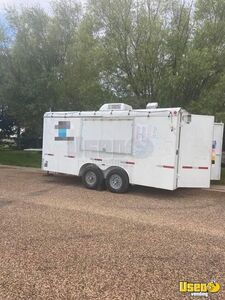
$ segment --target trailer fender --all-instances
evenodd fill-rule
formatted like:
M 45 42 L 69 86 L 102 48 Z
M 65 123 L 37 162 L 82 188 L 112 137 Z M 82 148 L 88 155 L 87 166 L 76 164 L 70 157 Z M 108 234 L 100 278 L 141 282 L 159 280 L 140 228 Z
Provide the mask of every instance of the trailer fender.
M 79 175 L 81 178 L 84 173 L 87 167 L 97 167 L 98 169 L 98 166 L 94 164 L 90 163 L 85 163 L 87 164 L 82 165 L 79 171 L 78 177 Z
M 104 177 L 105 179 L 107 177 L 108 173 L 112 170 L 117 169 L 118 170 L 119 169 L 126 173 L 126 174 L 128 177 L 129 179 L 129 176 L 126 170 L 127 169 L 121 168 L 123 167 L 114 166 L 110 166 L 110 167 L 103 171 Z

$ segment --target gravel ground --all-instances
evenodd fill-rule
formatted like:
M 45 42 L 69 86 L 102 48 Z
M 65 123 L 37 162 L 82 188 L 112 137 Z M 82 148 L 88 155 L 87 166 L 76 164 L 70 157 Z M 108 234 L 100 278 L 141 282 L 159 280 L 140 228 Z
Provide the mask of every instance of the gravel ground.
M 121 299 L 150 299 L 154 300 L 199 299 L 179 293 L 179 280 L 207 282 L 214 278 L 223 286 L 218 294 L 213 294 L 209 299 L 225 299 L 225 193 L 212 191 L 187 189 L 171 192 L 134 186 L 129 194 L 121 195 L 112 194 L 106 191 L 91 191 L 83 188 L 79 178 L 60 176 L 46 176 L 38 170 L 0 166 L 0 299 Z

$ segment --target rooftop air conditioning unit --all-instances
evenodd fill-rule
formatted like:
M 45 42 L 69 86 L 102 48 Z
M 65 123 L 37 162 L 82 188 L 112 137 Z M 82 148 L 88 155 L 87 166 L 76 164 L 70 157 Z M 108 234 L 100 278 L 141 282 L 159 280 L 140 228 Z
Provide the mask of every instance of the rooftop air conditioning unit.
M 106 111 L 110 110 L 111 112 L 111 110 L 122 111 L 132 110 L 132 107 L 129 105 L 122 103 L 108 103 L 103 105 L 102 105 L 100 109 L 100 111 Z
M 158 103 L 156 102 L 151 102 L 147 104 L 146 109 L 157 109 L 158 107 Z

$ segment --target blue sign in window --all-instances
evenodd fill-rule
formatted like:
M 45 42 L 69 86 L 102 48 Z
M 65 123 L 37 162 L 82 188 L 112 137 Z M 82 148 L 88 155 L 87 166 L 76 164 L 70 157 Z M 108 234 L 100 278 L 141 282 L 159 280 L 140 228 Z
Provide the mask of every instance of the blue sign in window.
M 59 129 L 58 130 L 58 136 L 61 138 L 66 138 L 67 136 L 67 129 L 62 128 L 64 129 L 61 128 Z

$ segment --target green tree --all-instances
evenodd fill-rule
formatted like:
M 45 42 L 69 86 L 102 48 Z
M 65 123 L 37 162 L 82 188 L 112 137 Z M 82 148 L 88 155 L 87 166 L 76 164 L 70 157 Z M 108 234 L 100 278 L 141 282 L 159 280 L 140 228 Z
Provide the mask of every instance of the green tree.
M 198 63 L 201 67 L 201 73 L 198 80 L 198 87 L 196 96 L 193 100 L 191 107 L 191 109 L 200 113 L 216 114 L 218 112 L 225 111 L 225 49 L 224 45 L 225 27 L 225 2 L 221 0 L 211 0 L 207 1 L 203 0 L 197 0 L 196 5 L 195 17 L 196 23 L 196 29 L 193 44 L 194 52 L 198 58 Z M 195 73 L 199 73 L 197 67 Z
M 54 0 L 52 4 L 52 11 L 49 15 L 39 7 L 16 9 L 7 9 L 6 14 L 10 31 L 0 28 L 0 104 L 7 108 L 7 112 L 16 122 L 19 128 L 25 128 L 29 136 L 40 137 L 42 132 L 42 121 L 43 113 L 48 110 L 97 110 L 103 102 L 128 102 L 135 107 L 144 108 L 147 102 L 156 101 L 162 106 L 182 106 L 192 112 L 222 115 L 225 109 L 225 0 L 156 0 L 89 0 L 84 11 L 82 5 L 74 0 Z

